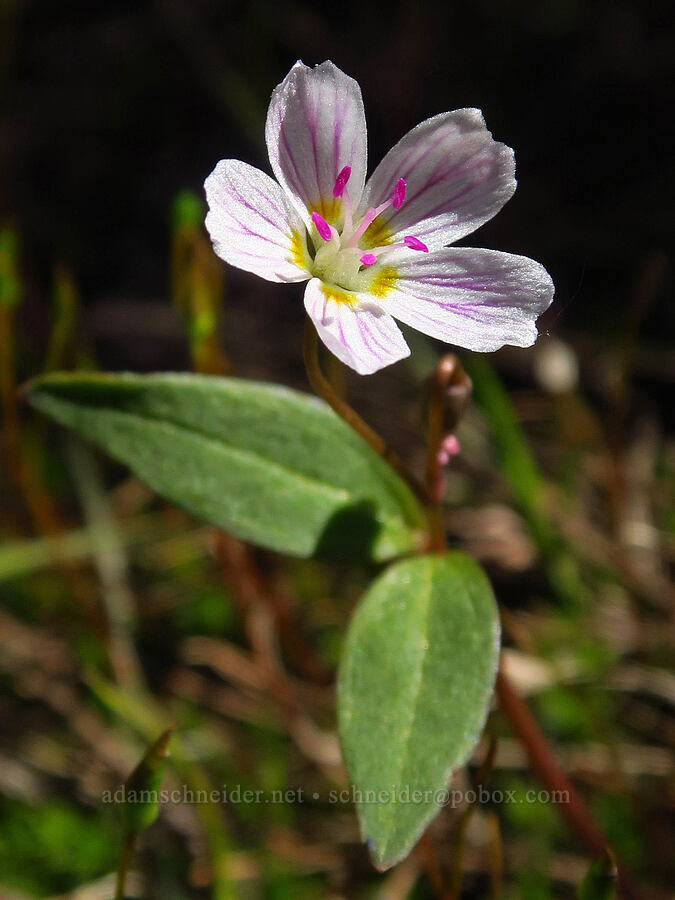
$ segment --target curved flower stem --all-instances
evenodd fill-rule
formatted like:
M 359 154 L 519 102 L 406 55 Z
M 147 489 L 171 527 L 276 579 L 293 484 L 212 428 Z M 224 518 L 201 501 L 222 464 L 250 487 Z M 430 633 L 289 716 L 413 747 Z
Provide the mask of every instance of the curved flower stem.
M 326 401 L 341 418 L 358 434 L 404 479 L 423 502 L 428 500 L 425 488 L 409 470 L 398 456 L 386 443 L 333 388 L 321 371 L 318 355 L 318 336 L 311 319 L 307 316 L 303 340 L 303 356 L 309 381 L 316 394 Z
M 607 841 L 592 819 L 583 802 L 568 779 L 555 760 L 551 748 L 536 722 L 529 708 L 503 672 L 498 672 L 496 691 L 502 711 L 510 721 L 514 731 L 525 748 L 532 768 L 542 782 L 550 792 L 561 792 L 568 800 L 559 804 L 560 812 L 570 828 L 580 839 L 590 853 L 595 856 L 605 856 L 608 851 Z M 618 880 L 622 896 L 630 900 L 639 900 L 640 894 L 630 874 L 617 863 Z

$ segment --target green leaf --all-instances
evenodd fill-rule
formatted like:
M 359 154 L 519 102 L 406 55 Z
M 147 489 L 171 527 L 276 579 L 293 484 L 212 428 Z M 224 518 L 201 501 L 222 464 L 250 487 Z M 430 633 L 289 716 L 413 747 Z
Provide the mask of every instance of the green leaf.
M 285 388 L 236 379 L 189 375 L 115 376 L 79 374 L 47 376 L 30 384 L 28 398 L 36 408 L 98 444 L 160 494 L 199 517 L 243 539 L 271 549 L 303 557 L 313 555 L 335 558 L 384 560 L 419 548 L 423 526 L 422 512 L 407 486 L 324 402 Z
M 399 562 L 388 569 L 367 592 L 351 622 L 342 659 L 338 687 L 338 723 L 345 761 L 353 785 L 362 836 L 368 843 L 376 867 L 386 869 L 405 857 L 447 797 L 445 791 L 451 773 L 468 758 L 479 738 L 488 710 L 498 664 L 499 622 L 493 592 L 485 575 L 475 561 L 457 551 L 441 556 L 424 556 Z
M 173 726 L 163 732 L 151 746 L 125 782 L 123 812 L 125 831 L 133 833 L 148 827 L 155 821 L 159 812 L 159 798 L 163 773 L 170 740 L 174 730 Z

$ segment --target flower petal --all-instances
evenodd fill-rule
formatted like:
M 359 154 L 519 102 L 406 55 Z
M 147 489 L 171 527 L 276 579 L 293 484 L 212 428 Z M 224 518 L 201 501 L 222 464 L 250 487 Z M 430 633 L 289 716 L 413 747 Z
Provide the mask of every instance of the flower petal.
M 331 289 L 315 278 L 310 281 L 305 291 L 305 306 L 323 342 L 333 354 L 361 375 L 371 374 L 408 356 L 410 351 L 398 327 L 392 317 L 371 304 L 360 300 L 356 295 L 344 293 Z
M 335 223 L 342 201 L 333 198 L 333 190 L 337 177 L 346 165 L 352 167 L 347 188 L 353 208 L 357 207 L 363 191 L 367 160 L 366 124 L 362 98 L 359 84 L 328 60 L 312 69 L 298 61 L 273 93 L 268 112 L 265 134 L 271 166 L 277 179 L 289 194 L 307 225 L 311 229 L 310 213 L 317 210 L 328 222 Z
M 415 255 L 397 261 L 397 281 L 382 303 L 384 309 L 402 322 L 434 338 L 476 351 L 494 351 L 507 344 L 523 347 L 533 344 L 537 336 L 536 319 L 550 304 L 553 298 L 554 287 L 550 276 L 540 264 L 526 257 L 484 249 L 462 248 L 446 248 L 428 255 Z
M 274 282 L 290 282 L 306 280 L 310 275 L 303 266 L 306 253 L 304 239 L 305 228 L 276 182 L 265 173 L 239 160 L 221 160 L 204 184 L 209 208 L 206 223 L 216 253 L 228 263 Z
M 486 128 L 480 109 L 463 109 L 438 115 L 419 124 L 400 140 L 389 152 L 371 176 L 365 189 L 360 210 L 375 207 L 392 198 L 398 181 L 402 178 L 406 181 L 406 199 L 396 212 L 391 208 L 382 213 L 373 227 L 383 224 L 391 235 L 411 234 L 421 239 L 431 249 L 442 247 L 470 233 L 495 215 L 514 193 L 516 185 L 514 155 L 510 148 L 493 140 Z

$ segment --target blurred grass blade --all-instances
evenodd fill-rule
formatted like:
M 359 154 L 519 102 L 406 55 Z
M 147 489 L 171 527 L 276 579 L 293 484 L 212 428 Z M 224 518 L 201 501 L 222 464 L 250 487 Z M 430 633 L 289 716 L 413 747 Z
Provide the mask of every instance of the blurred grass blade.
M 466 358 L 467 369 L 473 381 L 475 395 L 486 416 L 497 450 L 501 467 L 517 502 L 528 521 L 539 546 L 549 546 L 554 540 L 554 533 L 545 516 L 543 504 L 544 494 L 544 483 L 536 462 L 528 445 L 510 398 L 490 363 L 482 355 L 472 354 Z
M 74 349 L 76 342 L 76 327 L 79 310 L 79 296 L 76 284 L 71 272 L 64 266 L 60 265 L 55 269 L 52 299 L 53 315 L 54 316 L 45 365 L 45 371 L 49 372 L 67 366 L 69 352 Z
M 473 382 L 475 396 L 487 420 L 497 452 L 501 469 L 519 508 L 526 520 L 533 538 L 546 563 L 547 573 L 552 586 L 562 601 L 571 608 L 578 608 L 587 593 L 576 561 L 556 532 L 547 515 L 545 483 L 517 417 L 512 401 L 492 366 L 485 357 L 479 354 L 470 354 L 465 357 L 466 369 Z
M 183 319 L 188 335 L 193 366 L 196 371 L 208 374 L 226 374 L 230 368 L 219 346 L 218 326 L 223 292 L 224 268 L 216 257 L 203 230 L 203 224 L 206 211 L 204 202 L 191 191 L 183 191 L 176 196 L 172 209 L 172 228 L 171 285 L 173 302 Z
M 175 538 L 178 529 L 167 526 L 166 518 L 154 512 L 125 520 L 119 534 L 106 526 L 100 525 L 66 531 L 56 536 L 0 543 L 0 582 L 22 577 L 49 566 L 87 559 L 96 552 L 104 552 L 117 546 L 121 538 L 128 545 L 143 543 L 157 543 L 166 538 Z M 179 534 L 185 534 L 184 530 L 179 530 Z
M 615 861 L 609 852 L 604 857 L 594 860 L 591 864 L 579 887 L 577 895 L 579 900 L 614 900 L 617 896 L 618 875 Z
M 21 299 L 23 289 L 19 267 L 19 239 L 16 230 L 10 226 L 0 228 L 0 398 L 3 420 L 3 440 L 12 467 L 16 469 L 18 449 L 18 421 L 16 396 L 14 315 L 15 309 Z
M 154 490 L 203 519 L 255 544 L 292 555 L 380 561 L 417 549 L 423 537 L 424 516 L 410 490 L 386 463 L 323 403 L 307 395 L 279 387 L 230 378 L 171 375 L 135 376 L 53 375 L 30 384 L 27 397 L 35 407 L 95 443 L 130 468 Z
M 19 303 L 22 292 L 22 284 L 19 271 L 18 259 L 19 255 L 19 239 L 16 230 L 11 226 L 5 226 L 0 229 L 0 307 L 10 308 L 15 306 Z
M 135 649 L 134 640 L 138 619 L 135 599 L 129 583 L 128 561 L 121 529 L 110 507 L 109 495 L 105 487 L 93 451 L 78 438 L 69 434 L 65 446 L 67 459 L 73 483 L 81 505 L 85 520 L 91 529 L 92 543 L 92 557 L 97 573 L 101 591 L 101 599 L 107 620 L 107 645 L 109 658 L 118 683 L 130 691 L 139 692 L 144 685 L 142 668 Z M 103 541 L 96 541 L 99 533 L 107 535 Z

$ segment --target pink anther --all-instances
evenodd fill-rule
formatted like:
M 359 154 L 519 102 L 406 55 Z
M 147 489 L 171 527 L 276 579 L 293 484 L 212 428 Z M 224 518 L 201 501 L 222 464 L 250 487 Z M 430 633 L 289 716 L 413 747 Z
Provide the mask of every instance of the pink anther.
M 402 205 L 404 201 L 406 192 L 406 183 L 404 179 L 400 178 L 395 185 L 392 202 L 394 210 L 398 210 Z
M 338 198 L 342 197 L 343 193 L 351 175 L 351 166 L 345 166 L 337 176 L 333 190 L 333 197 Z
M 330 227 L 324 218 L 316 211 L 310 214 L 319 234 L 324 241 L 330 241 L 332 236 Z
M 365 266 L 371 266 L 377 262 L 377 258 L 374 254 L 370 253 L 366 253 L 360 257 L 360 262 Z
M 418 238 L 409 235 L 404 237 L 404 242 L 407 247 L 413 250 L 421 251 L 427 253 L 429 252 L 428 247 L 422 242 Z

